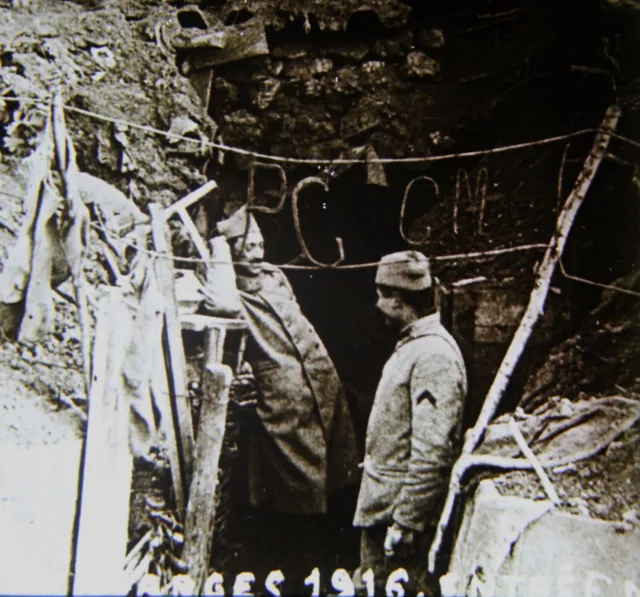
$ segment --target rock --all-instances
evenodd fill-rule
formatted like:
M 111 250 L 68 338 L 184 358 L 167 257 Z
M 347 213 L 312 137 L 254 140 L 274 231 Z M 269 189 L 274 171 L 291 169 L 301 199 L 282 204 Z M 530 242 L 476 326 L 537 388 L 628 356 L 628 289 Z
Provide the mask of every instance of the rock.
M 259 141 L 262 137 L 264 124 L 262 120 L 250 113 L 246 110 L 242 109 L 223 116 L 224 125 L 222 131 L 229 144 L 232 145 L 236 144 L 245 146 L 247 141 Z
M 624 521 L 615 521 L 612 525 L 616 533 L 621 534 L 630 533 L 634 530 L 634 526 L 630 522 Z
M 381 124 L 380 119 L 374 110 L 370 109 L 370 107 L 364 104 L 360 104 L 346 114 L 340 123 L 340 133 L 342 138 L 350 138 L 358 135 L 364 132 L 369 131 L 377 127 Z
M 310 79 L 303 82 L 301 87 L 302 95 L 309 98 L 316 97 L 320 97 L 325 85 L 320 81 L 316 79 Z
M 271 53 L 272 56 L 278 58 L 283 58 L 291 60 L 296 59 L 304 58 L 308 55 L 308 51 L 305 47 L 297 45 L 288 45 L 279 47 L 273 49 Z
M 413 48 L 413 37 L 410 31 L 406 30 L 401 33 L 394 36 L 383 39 L 379 39 L 374 42 L 372 49 L 373 54 L 377 57 L 387 60 L 400 60 Z
M 610 510 L 608 506 L 604 504 L 597 503 L 591 505 L 591 510 L 594 515 L 599 519 L 604 520 L 609 516 L 609 512 Z
M 384 70 L 384 63 L 380 61 L 369 61 L 362 64 L 362 70 L 370 74 L 373 73 L 378 73 Z
M 111 137 L 109 133 L 100 128 L 97 131 L 97 142 L 96 155 L 98 162 L 107 166 L 111 170 L 117 171 L 118 165 L 118 157 L 112 143 Z
M 300 79 L 305 81 L 314 76 L 325 74 L 331 71 L 333 67 L 333 63 L 331 59 L 327 58 L 317 58 L 315 59 L 301 59 L 293 61 L 287 64 L 284 69 L 285 76 L 286 76 L 292 79 Z
M 252 77 L 251 101 L 259 110 L 264 110 L 270 106 L 279 90 L 282 83 L 277 78 L 260 75 Z
M 455 144 L 454 139 L 447 135 L 439 131 L 432 131 L 429 135 L 431 141 L 433 145 L 444 149 L 448 149 L 452 148 Z
M 284 66 L 283 62 L 278 60 L 272 60 L 269 64 L 269 70 L 272 75 L 277 76 L 278 76 L 282 73 Z
M 196 133 L 199 129 L 199 125 L 187 116 L 180 115 L 172 119 L 169 130 L 168 132 L 172 135 L 184 136 L 190 133 Z M 179 143 L 180 139 L 168 137 L 168 143 L 173 145 Z
M 438 29 L 421 29 L 416 36 L 416 45 L 422 49 L 436 49 L 444 47 L 445 43 L 445 39 L 442 30 Z
M 248 127 L 257 126 L 259 125 L 259 121 L 257 117 L 251 114 L 245 110 L 238 110 L 224 116 L 223 120 L 227 125 Z
M 330 45 L 326 51 L 329 56 L 334 56 L 345 59 L 353 60 L 361 63 L 371 50 L 365 43 L 352 42 L 351 40 Z
M 407 69 L 409 76 L 420 78 L 429 77 L 434 77 L 438 75 L 440 71 L 439 63 L 435 60 L 425 55 L 424 53 L 415 51 L 417 52 L 412 52 L 407 55 Z
M 238 100 L 238 90 L 236 86 L 222 77 L 215 77 L 214 82 L 214 88 L 212 100 L 214 106 L 219 106 L 222 104 L 236 104 Z
M 93 59 L 103 70 L 109 70 L 115 68 L 116 62 L 112 52 L 109 48 L 105 47 L 91 47 L 90 52 Z
M 348 66 L 335 71 L 333 78 L 332 88 L 336 93 L 346 95 L 354 95 L 362 93 L 359 78 L 359 71 L 356 67 Z

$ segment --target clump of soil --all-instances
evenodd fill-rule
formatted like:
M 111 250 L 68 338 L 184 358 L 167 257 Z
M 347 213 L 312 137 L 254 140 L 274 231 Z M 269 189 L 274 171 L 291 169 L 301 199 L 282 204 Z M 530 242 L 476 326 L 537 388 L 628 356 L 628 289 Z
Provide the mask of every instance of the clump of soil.
M 529 412 L 552 397 L 558 395 L 571 399 L 579 399 L 587 396 L 616 394 L 640 401 L 640 298 L 636 295 L 609 289 L 604 294 L 600 303 L 585 320 L 579 332 L 554 349 L 543 366 L 529 379 L 521 405 Z M 549 476 L 562 500 L 562 510 L 605 520 L 623 520 L 628 512 L 640 509 L 640 424 L 636 424 L 595 457 L 549 471 Z M 546 498 L 535 472 L 513 471 L 494 478 L 500 493 L 538 499 Z M 640 269 L 636 269 L 627 276 L 615 282 L 615 286 L 633 293 L 640 291 Z
M 599 306 L 591 312 L 584 322 L 579 332 L 555 348 L 544 365 L 532 375 L 526 386 L 521 405 L 527 411 L 533 410 L 550 396 L 559 395 L 572 399 L 583 393 L 591 394 L 604 392 L 621 393 L 630 397 L 640 394 L 640 286 L 640 266 L 626 276 L 611 285 L 623 290 L 610 289 L 604 292 Z
M 603 452 L 592 458 L 547 471 L 553 485 L 562 501 L 559 509 L 574 514 L 610 521 L 622 521 L 628 513 L 640 509 L 640 424 L 624 433 Z M 535 500 L 548 499 L 536 474 L 531 471 L 512 471 L 493 479 L 498 490 L 503 495 L 514 495 Z

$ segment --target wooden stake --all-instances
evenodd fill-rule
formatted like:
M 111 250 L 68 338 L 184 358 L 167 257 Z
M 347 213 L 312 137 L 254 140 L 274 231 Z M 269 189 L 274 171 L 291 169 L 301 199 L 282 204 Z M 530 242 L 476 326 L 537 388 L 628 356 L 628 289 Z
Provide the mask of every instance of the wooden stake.
M 122 365 L 132 326 L 132 316 L 118 289 L 108 289 L 101 298 L 94 348 L 94 365 L 88 407 L 88 420 L 81 464 L 77 535 L 73 560 L 72 595 L 126 594 L 129 588 L 124 577 L 123 564 L 125 560 L 128 530 L 130 492 L 132 473 L 132 459 L 129 449 L 129 407 L 122 390 Z
M 558 218 L 555 233 L 548 246 L 537 275 L 527 308 L 487 395 L 475 426 L 467 432 L 461 458 L 472 453 L 480 441 L 488 424 L 493 417 L 514 370 L 538 319 L 542 313 L 555 267 L 560 258 L 577 212 L 604 156 L 612 133 L 615 129 L 621 114 L 620 107 L 610 106 L 606 112 L 590 153 Z M 450 484 L 449 492 L 438 525 L 437 532 L 429 553 L 428 567 L 432 574 L 435 570 L 435 560 L 451 516 L 459 488 Z
M 218 481 L 219 461 L 225 429 L 229 391 L 232 375 L 230 367 L 218 363 L 210 362 L 206 365 L 203 389 L 203 397 L 197 439 L 196 456 L 185 524 L 185 540 L 182 558 L 188 566 L 190 578 L 195 582 L 195 594 L 199 594 L 207 577 L 210 554 L 214 531 L 215 515 L 215 492 Z
M 162 209 L 158 205 L 150 204 L 149 209 L 151 216 L 152 233 L 155 250 L 162 255 L 156 262 L 156 273 L 161 292 L 165 300 L 165 319 L 164 336 L 165 356 L 172 402 L 178 428 L 178 446 L 182 467 L 184 491 L 186 496 L 193 462 L 194 444 L 192 419 L 190 407 L 187 397 L 186 369 L 181 327 L 175 294 L 174 271 L 167 227 Z

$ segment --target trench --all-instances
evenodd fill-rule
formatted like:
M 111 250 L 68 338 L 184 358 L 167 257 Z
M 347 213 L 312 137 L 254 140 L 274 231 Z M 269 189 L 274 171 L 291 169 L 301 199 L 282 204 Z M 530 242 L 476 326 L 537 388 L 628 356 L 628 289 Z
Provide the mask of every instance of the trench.
M 477 233 L 478 198 L 455 196 L 459 163 L 439 162 L 427 166 L 385 165 L 387 187 L 367 183 L 367 169 L 360 164 L 329 176 L 329 193 L 315 187 L 301 195 L 300 214 L 305 241 L 316 259 L 328 263 L 336 259 L 336 236 L 343 239 L 347 264 L 374 262 L 387 253 L 408 248 L 400 233 L 400 210 L 407 185 L 416 177 L 428 176 L 439 182 L 439 197 L 426 185 L 417 184 L 407 208 L 406 232 L 411 239 L 429 235 L 418 248 L 429 256 L 491 249 L 507 245 L 549 242 L 559 207 L 558 172 L 564 146 L 468 160 L 463 164 L 473 182 L 485 168 L 489 181 L 483 233 Z M 425 89 L 439 130 L 464 140 L 465 148 L 485 147 L 523 137 L 544 137 L 568 123 L 574 128 L 598 121 L 612 93 L 589 78 L 571 79 L 546 70 L 551 59 L 565 66 L 588 53 L 599 31 L 593 11 L 584 11 L 581 30 L 559 9 L 528 30 L 530 46 L 541 45 L 529 53 L 529 71 L 516 77 L 520 82 L 498 92 L 491 78 L 497 73 L 509 80 L 519 69 L 518 25 L 478 35 L 473 46 L 460 33 L 472 18 L 463 8 L 449 9 L 440 4 L 437 11 L 415 8 L 413 24 L 390 31 L 366 15 L 353 21 L 344 34 L 313 31 L 311 36 L 301 35 L 298 22 L 276 33 L 268 31 L 270 51 L 282 50 L 285 72 L 297 63 L 283 49 L 302 45 L 306 57 L 337 42 L 372 45 L 378 37 L 396 42 L 408 29 L 416 40 L 417 23 L 429 18 L 442 25 L 449 45 L 437 55 L 443 64 L 443 79 Z M 464 425 L 472 426 L 528 301 L 541 252 L 510 255 L 504 259 L 433 263 L 434 273 L 443 283 L 441 310 L 444 323 L 458 341 L 467 365 L 469 386 Z M 379 375 L 396 341 L 375 309 L 374 268 L 341 270 L 286 271 L 302 309 L 323 339 L 345 386 L 361 449 L 364 444 L 367 421 Z M 629 165 L 605 161 L 579 214 L 564 254 L 563 266 L 574 275 L 605 284 L 630 271 L 638 252 L 629 239 L 638 238 L 639 202 L 629 200 Z M 316 137 L 321 144 L 341 136 L 336 130 L 319 132 L 322 118 L 342 118 L 355 105 L 350 97 L 300 99 L 293 83 L 283 81 L 282 94 L 306 141 L 285 135 L 276 117 L 278 105 L 259 111 L 252 104 L 251 86 L 270 69 L 268 62 L 252 60 L 215 69 L 210 85 L 215 99 L 208 110 L 217 122 L 224 123 L 226 115 L 242 108 L 265 122 L 260 138 L 229 131 L 235 140 L 245 141 L 258 150 L 299 156 Z M 224 452 L 222 465 L 227 477 L 212 564 L 233 574 L 246 569 L 256 570 L 261 551 L 279 542 L 276 537 L 263 538 L 252 513 L 242 501 L 247 492 L 241 470 L 246 466 L 246 440 L 251 424 L 247 412 L 237 408 L 230 411 L 230 437 L 226 440 L 235 450 Z M 516 408 L 527 378 L 544 362 L 551 348 L 576 332 L 601 295 L 601 289 L 570 280 L 557 272 L 541 319 L 514 374 L 501 405 L 502 413 Z M 276 264 L 303 263 L 293 223 L 290 193 L 295 183 L 322 170 L 300 165 L 286 169 L 287 199 L 279 214 L 256 213 L 264 237 L 267 260 Z M 219 200 L 208 207 L 209 230 L 220 217 L 246 201 L 248 181 L 247 164 L 228 155 L 223 165 L 212 166 L 210 173 L 220 184 Z M 354 496 L 343 497 L 342 525 L 334 540 L 335 552 L 318 555 L 326 569 L 357 566 L 357 536 L 347 520 Z M 567 151 L 562 198 L 566 196 L 590 146 L 590 140 L 577 140 Z M 350 145 L 373 143 L 382 155 L 396 152 L 388 122 L 349 140 Z M 278 201 L 278 179 L 273 171 L 262 171 L 258 178 L 257 202 L 272 206 Z M 434 150 L 414 140 L 431 135 L 424 122 L 418 122 L 412 139 L 398 121 L 402 147 L 414 155 Z M 468 98 L 462 98 L 454 80 L 480 75 Z M 460 233 L 453 234 L 451 203 L 460 200 Z M 351 55 L 333 60 L 332 69 L 363 63 Z M 286 561 L 292 546 L 275 548 L 274 560 Z M 498 64 L 494 47 L 501 34 L 501 56 L 515 52 Z M 546 37 L 543 26 L 556 18 L 555 30 Z M 458 287 L 455 283 L 480 277 L 486 279 Z M 402 59 L 389 53 L 384 60 L 391 64 Z M 492 93 L 501 110 L 484 97 Z M 404 81 L 404 89 L 410 94 L 413 83 Z M 539 18 L 543 8 L 532 9 Z

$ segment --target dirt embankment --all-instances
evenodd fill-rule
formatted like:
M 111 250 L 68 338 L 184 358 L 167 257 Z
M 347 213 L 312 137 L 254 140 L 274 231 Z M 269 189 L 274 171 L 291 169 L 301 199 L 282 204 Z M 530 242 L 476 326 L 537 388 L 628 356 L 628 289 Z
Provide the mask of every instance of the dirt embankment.
M 615 281 L 615 286 L 623 290 L 605 289 L 601 302 L 587 317 L 579 332 L 555 348 L 545 363 L 527 382 L 521 405 L 528 413 L 551 400 L 566 398 L 571 400 L 584 399 L 595 396 L 619 396 L 640 401 L 640 269 L 636 268 L 630 275 Z M 637 423 L 595 457 L 550 471 L 550 478 L 558 490 L 564 509 L 577 514 L 634 525 L 640 512 L 640 428 Z M 546 499 L 545 495 L 535 474 L 515 471 L 501 476 L 498 481 L 499 491 L 512 495 L 520 495 L 534 499 Z
M 167 138 L 127 126 L 126 121 L 169 131 L 174 118 L 189 117 L 194 124 L 191 137 L 211 139 L 217 126 L 205 112 L 196 93 L 156 44 L 153 25 L 167 15 L 164 3 L 100 2 L 58 2 L 43 0 L 23 8 L 0 5 L 0 102 L 1 176 L 0 257 L 3 262 L 14 242 L 22 219 L 22 198 L 27 182 L 20 167 L 21 160 L 32 151 L 44 124 L 46 103 L 59 88 L 69 109 L 66 119 L 77 151 L 79 168 L 115 185 L 140 206 L 152 201 L 169 204 L 207 180 L 202 171 L 211 155 L 197 143 L 169 143 Z M 43 441 L 55 435 L 59 420 L 60 434 L 77 433 L 80 415 L 64 404 L 64 398 L 83 400 L 79 367 L 79 333 L 73 308 L 61 298 L 57 304 L 56 332 L 42 344 L 28 347 L 5 342 L 0 348 L 0 373 L 4 409 L 13 411 L 16 421 L 3 418 L 2 432 L 14 441 L 39 442 L 34 427 L 43 428 Z M 97 251 L 91 246 L 87 273 L 92 284 L 109 280 L 99 263 Z M 61 418 L 51 414 L 51 409 L 69 410 Z M 30 411 L 20 414 L 18 406 L 24 399 Z M 122 122 L 105 121 L 88 113 L 109 117 Z M 73 112 L 74 107 L 87 113 Z

